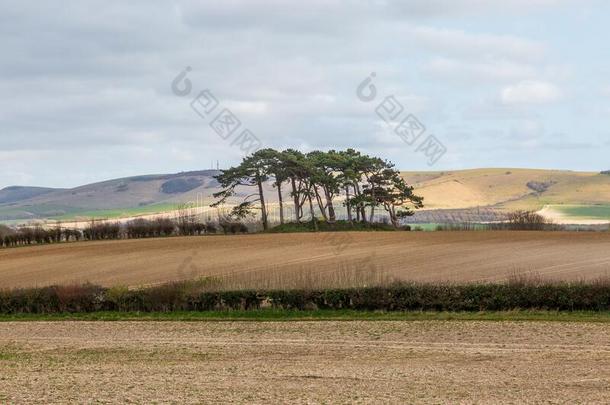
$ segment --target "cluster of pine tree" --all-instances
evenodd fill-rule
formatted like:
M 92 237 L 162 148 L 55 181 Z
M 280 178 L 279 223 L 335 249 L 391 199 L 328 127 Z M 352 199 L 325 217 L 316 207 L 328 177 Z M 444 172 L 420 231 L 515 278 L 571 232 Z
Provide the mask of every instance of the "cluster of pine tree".
M 238 187 L 253 187 L 255 191 L 232 209 L 232 215 L 240 219 L 253 214 L 255 210 L 260 210 L 263 228 L 268 229 L 269 221 L 263 184 L 269 180 L 277 190 L 280 222 L 285 223 L 283 191 L 288 186 L 294 209 L 294 222 L 301 223 L 307 210 L 311 221 L 316 222 L 315 206 L 325 221 L 331 224 L 337 220 L 336 209 L 337 197 L 343 195 L 342 202 L 346 209 L 348 222 L 373 222 L 376 209 L 381 207 L 387 214 L 393 226 L 398 227 L 400 218 L 413 215 L 413 209 L 423 208 L 423 198 L 414 194 L 413 187 L 407 184 L 392 163 L 377 157 L 368 156 L 353 149 L 342 151 L 316 151 L 305 153 L 291 149 L 280 151 L 268 148 L 259 150 L 243 159 L 239 165 L 225 170 L 215 177 L 220 183 L 222 190 L 213 195 L 218 199 L 212 206 L 217 206 L 226 202 L 230 198 L 236 196 Z

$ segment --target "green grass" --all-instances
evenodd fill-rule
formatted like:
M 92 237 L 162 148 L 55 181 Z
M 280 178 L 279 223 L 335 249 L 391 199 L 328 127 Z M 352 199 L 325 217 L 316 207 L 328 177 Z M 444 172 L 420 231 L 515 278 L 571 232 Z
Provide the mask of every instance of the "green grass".
M 326 232 L 341 231 L 397 231 L 391 224 L 375 223 L 371 224 L 367 223 L 361 223 L 355 222 L 351 225 L 348 221 L 342 220 L 338 220 L 333 224 L 329 224 L 323 221 L 318 221 L 318 231 Z M 313 224 L 309 221 L 305 221 L 301 223 L 297 223 L 291 222 L 276 226 L 270 229 L 268 232 L 277 233 L 314 232 Z
M 24 206 L 19 207 L 7 206 L 0 207 L 0 217 L 6 220 L 23 218 L 30 218 L 32 215 L 38 217 L 48 216 L 49 214 L 65 212 L 67 210 L 72 208 L 66 206 L 51 204 L 38 204 L 40 205 Z
M 341 231 L 397 231 L 391 224 L 376 223 L 372 224 L 354 222 L 353 225 L 344 220 L 338 220 L 335 224 L 330 225 L 323 221 L 318 221 L 318 231 L 324 232 Z M 283 233 L 310 232 L 314 231 L 312 223 L 308 221 L 298 224 L 292 222 L 276 226 L 268 231 L 272 233 Z M 413 231 L 436 231 L 438 226 L 445 226 L 449 224 L 437 223 L 419 223 L 415 224 L 408 224 Z M 475 229 L 485 229 L 485 224 L 471 224 Z M 460 224 L 453 224 L 457 226 Z
M 455 227 L 456 230 L 465 228 L 471 230 L 488 230 L 487 224 L 479 223 L 461 224 L 463 223 L 417 223 L 413 224 L 408 224 L 413 231 L 439 231 L 438 227 L 444 228 L 448 228 Z
M 432 231 L 436 231 L 437 226 L 443 225 L 439 223 L 418 223 L 416 224 L 407 224 L 412 227 L 410 228 L 413 230 Z
M 115 219 L 140 215 L 160 213 L 171 211 L 179 208 L 179 204 L 173 203 L 159 203 L 140 207 L 118 208 L 112 209 L 87 210 L 74 207 L 48 205 L 39 205 L 28 207 L 21 207 L 17 208 L 11 207 L 0 207 L 0 218 L 26 218 L 28 213 L 51 220 L 69 221 L 82 218 L 111 219 Z M 13 222 L 22 223 L 24 220 L 8 220 L 6 219 L 0 222 L 5 223 Z M 64 214 L 58 215 L 48 215 L 54 212 L 64 212 Z
M 551 205 L 551 208 L 559 212 L 568 217 L 583 219 L 591 219 L 610 220 L 610 205 Z
M 123 217 L 128 217 L 149 214 L 161 213 L 178 209 L 179 204 L 169 203 L 161 203 L 138 207 L 122 208 L 103 210 L 89 210 L 85 211 L 75 210 L 67 214 L 59 216 L 51 217 L 48 219 L 59 220 L 73 220 L 79 217 L 95 218 L 116 219 Z
M 307 311 L 268 309 L 239 311 L 170 312 L 163 313 L 113 312 L 103 312 L 66 314 L 30 314 L 0 315 L 0 322 L 15 321 L 322 321 L 326 320 L 353 321 L 420 321 L 429 320 L 448 321 L 452 320 L 461 321 L 553 321 L 576 322 L 610 322 L 610 312 L 578 312 L 532 311 L 461 312 L 379 312 L 344 310 L 323 310 Z

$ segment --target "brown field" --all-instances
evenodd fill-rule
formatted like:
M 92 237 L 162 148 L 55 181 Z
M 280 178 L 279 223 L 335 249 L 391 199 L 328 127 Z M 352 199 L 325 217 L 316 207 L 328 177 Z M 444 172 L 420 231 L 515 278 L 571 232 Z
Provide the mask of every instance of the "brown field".
M 233 274 L 248 280 L 282 276 L 335 277 L 341 282 L 341 270 L 357 271 L 361 274 L 381 274 L 380 278 L 422 281 L 484 281 L 503 280 L 512 274 L 534 272 L 543 278 L 571 280 L 599 278 L 610 275 L 610 233 L 511 232 L 344 232 L 315 234 L 265 234 L 234 236 L 220 236 L 76 243 L 0 250 L 0 286 L 4 288 L 23 286 L 91 282 L 109 286 L 117 284 L 135 286 L 214 275 Z
M 610 396 L 610 323 L 439 321 L 363 321 L 322 322 L 0 322 L 0 402 L 7 403 L 230 403 L 595 403 L 609 403 Z

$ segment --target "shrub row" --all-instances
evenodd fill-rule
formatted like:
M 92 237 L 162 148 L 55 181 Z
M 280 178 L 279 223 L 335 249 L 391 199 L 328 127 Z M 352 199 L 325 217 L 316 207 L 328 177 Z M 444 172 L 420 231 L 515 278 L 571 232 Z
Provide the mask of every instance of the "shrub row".
M 64 228 L 59 225 L 51 229 L 45 229 L 40 225 L 32 227 L 22 227 L 15 229 L 0 225 L 0 247 L 10 247 L 78 241 L 83 240 L 109 240 L 175 236 L 197 236 L 207 234 L 214 234 L 220 231 L 225 234 L 249 233 L 248 225 L 237 221 L 222 220 L 217 223 L 208 222 L 204 223 L 190 217 L 175 220 L 169 218 L 145 219 L 136 219 L 126 223 L 93 221 L 85 228 L 81 230 Z
M 144 289 L 132 290 L 123 287 L 105 288 L 93 285 L 61 286 L 28 289 L 0 290 L 0 314 L 29 313 L 68 313 L 102 311 L 129 311 L 152 312 L 226 310 L 235 309 L 247 310 L 270 306 L 277 308 L 302 310 L 313 309 L 344 309 L 378 311 L 400 311 L 415 310 L 438 311 L 492 311 L 522 309 L 537 309 L 571 311 L 575 310 L 610 311 L 610 284 L 606 282 L 591 283 L 529 284 L 472 284 L 468 285 L 396 284 L 384 287 L 376 287 L 318 290 L 252 291 L 202 292 L 193 287 L 193 283 L 173 283 Z
M 0 247 L 10 247 L 37 244 L 54 243 L 73 241 L 78 241 L 88 236 L 76 230 L 57 228 L 51 229 L 44 229 L 40 226 L 19 228 L 15 230 L 0 224 Z

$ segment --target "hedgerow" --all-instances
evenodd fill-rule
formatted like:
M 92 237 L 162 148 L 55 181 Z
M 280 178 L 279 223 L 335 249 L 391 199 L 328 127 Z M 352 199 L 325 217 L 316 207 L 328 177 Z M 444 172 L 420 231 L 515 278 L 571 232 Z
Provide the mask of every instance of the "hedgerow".
M 344 309 L 374 311 L 492 311 L 513 310 L 610 311 L 610 281 L 591 282 L 476 284 L 431 284 L 397 283 L 388 286 L 315 290 L 285 290 L 263 291 L 250 290 L 230 291 L 200 291 L 192 282 L 171 283 L 148 288 L 130 289 L 123 287 L 105 288 L 91 284 L 5 290 L 0 291 L 0 314 L 36 313 L 83 313 L 99 311 L 140 312 L 202 311 L 219 310 L 245 310 L 258 309 L 265 306 L 289 310 L 330 309 Z

